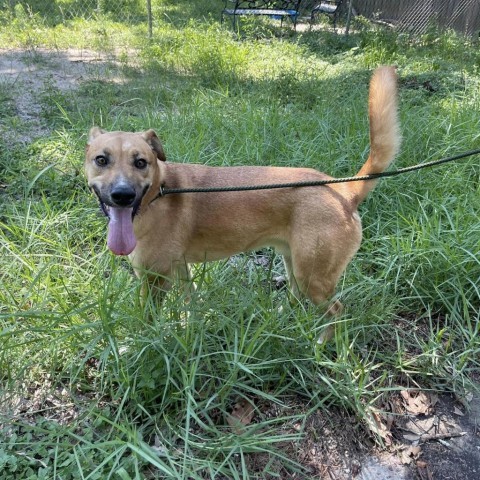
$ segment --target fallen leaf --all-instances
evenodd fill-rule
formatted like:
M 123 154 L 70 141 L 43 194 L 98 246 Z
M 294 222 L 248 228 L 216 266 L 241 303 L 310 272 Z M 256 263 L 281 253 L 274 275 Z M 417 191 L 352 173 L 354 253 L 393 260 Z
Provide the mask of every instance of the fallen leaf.
M 464 416 L 464 414 L 459 408 L 455 406 L 454 409 L 454 414 L 458 415 L 459 416 Z
M 430 392 L 428 396 L 429 396 L 430 402 L 432 408 L 437 404 L 439 399 L 438 395 L 432 392 Z
M 378 435 L 385 440 L 385 444 L 389 447 L 392 443 L 392 435 L 384 420 L 379 412 L 371 408 L 371 415 L 367 417 L 367 423 L 370 430 Z
M 250 424 L 254 417 L 255 410 L 253 402 L 244 398 L 238 400 L 234 406 L 231 414 L 226 417 L 227 422 L 232 428 L 235 433 L 240 434 L 244 433 L 245 429 L 244 427 Z
M 401 454 L 400 459 L 402 463 L 406 465 L 411 463 L 413 459 L 414 460 L 417 460 L 421 454 L 421 448 L 418 446 L 410 446 L 401 452 Z
M 403 435 L 404 439 L 409 441 L 413 443 L 414 443 L 419 441 L 421 436 L 416 434 L 410 433 L 412 434 L 405 434 Z
M 386 426 L 388 431 L 391 431 L 392 428 L 395 423 L 395 416 L 391 414 L 387 414 L 386 417 Z
M 413 447 L 409 447 L 410 454 L 415 458 L 417 458 L 420 456 L 421 452 L 421 447 L 417 446 L 411 446 Z
M 436 431 L 435 428 L 438 423 L 438 419 L 435 415 L 430 417 L 420 417 L 422 418 L 414 417 L 409 417 L 405 422 L 402 428 L 408 432 L 419 436 L 432 431 Z
M 456 400 L 462 404 L 465 408 L 468 408 L 469 404 L 470 404 L 474 397 L 473 392 L 467 391 L 462 392 L 464 393 L 456 393 L 455 396 Z
M 429 396 L 423 392 L 419 391 L 403 390 L 400 392 L 404 401 L 404 405 L 407 411 L 412 414 L 417 415 L 426 415 L 432 412 L 433 407 L 432 402 Z M 435 398 L 435 403 L 437 401 Z
M 418 473 L 421 479 L 422 480 L 433 480 L 433 475 L 426 461 L 417 460 L 416 464 Z

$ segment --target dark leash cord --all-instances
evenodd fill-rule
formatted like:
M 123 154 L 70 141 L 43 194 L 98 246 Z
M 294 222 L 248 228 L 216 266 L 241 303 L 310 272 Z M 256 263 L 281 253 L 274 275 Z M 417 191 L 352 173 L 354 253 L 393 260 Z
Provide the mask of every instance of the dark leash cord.
M 370 180 L 386 177 L 391 177 L 429 167 L 439 165 L 475 155 L 480 154 L 480 149 L 476 149 L 452 156 L 403 168 L 397 170 L 359 176 L 312 181 L 306 181 L 290 183 L 270 184 L 261 185 L 239 186 L 188 188 L 166 188 L 160 187 L 160 192 L 156 198 L 171 194 L 196 193 L 231 192 L 261 190 L 287 188 L 304 187 L 321 186 L 331 184 Z

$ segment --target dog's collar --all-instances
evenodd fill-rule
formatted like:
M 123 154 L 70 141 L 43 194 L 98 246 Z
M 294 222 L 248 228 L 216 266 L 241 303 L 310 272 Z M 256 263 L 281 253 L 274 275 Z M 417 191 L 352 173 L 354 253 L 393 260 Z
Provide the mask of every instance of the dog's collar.
M 159 198 L 161 198 L 165 196 L 164 189 L 165 184 L 163 184 L 159 186 L 159 189 L 157 195 L 149 202 L 150 204 L 152 203 Z

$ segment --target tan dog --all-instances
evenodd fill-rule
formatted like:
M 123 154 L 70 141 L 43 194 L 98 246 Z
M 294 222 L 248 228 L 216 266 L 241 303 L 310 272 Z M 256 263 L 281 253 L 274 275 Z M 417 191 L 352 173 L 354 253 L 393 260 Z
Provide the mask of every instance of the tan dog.
M 313 169 L 258 166 L 230 167 L 210 167 L 194 164 L 176 164 L 166 162 L 162 146 L 153 129 L 143 133 L 105 132 L 96 127 L 91 130 L 86 155 L 85 167 L 89 185 L 95 192 L 105 212 L 109 217 L 108 247 L 116 254 L 129 256 L 136 272 L 163 292 L 169 288 L 173 277 L 179 277 L 191 286 L 188 264 L 221 259 L 240 252 L 272 246 L 283 255 L 291 289 L 295 296 L 305 295 L 315 304 L 322 304 L 332 297 L 339 278 L 360 246 L 362 231 L 357 208 L 374 186 L 375 181 L 362 181 L 324 186 L 241 192 L 173 194 L 157 198 L 161 187 L 165 188 L 234 186 L 318 180 L 331 178 Z M 396 99 L 396 75 L 393 67 L 381 67 L 374 73 L 370 87 L 369 106 L 371 151 L 368 159 L 357 175 L 383 172 L 393 160 L 400 143 Z M 336 301 L 329 307 L 329 313 L 338 314 L 341 310 L 341 303 Z

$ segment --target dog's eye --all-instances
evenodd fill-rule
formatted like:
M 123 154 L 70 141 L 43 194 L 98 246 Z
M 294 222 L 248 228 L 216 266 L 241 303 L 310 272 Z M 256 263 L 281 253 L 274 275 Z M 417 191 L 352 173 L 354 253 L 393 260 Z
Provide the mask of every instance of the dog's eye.
M 100 155 L 100 156 L 95 157 L 94 162 L 95 160 L 96 165 L 102 167 L 106 166 L 109 162 L 107 158 L 104 156 Z
M 134 162 L 135 167 L 139 169 L 143 169 L 147 167 L 147 161 L 144 159 L 138 158 L 140 159 L 136 159 Z

